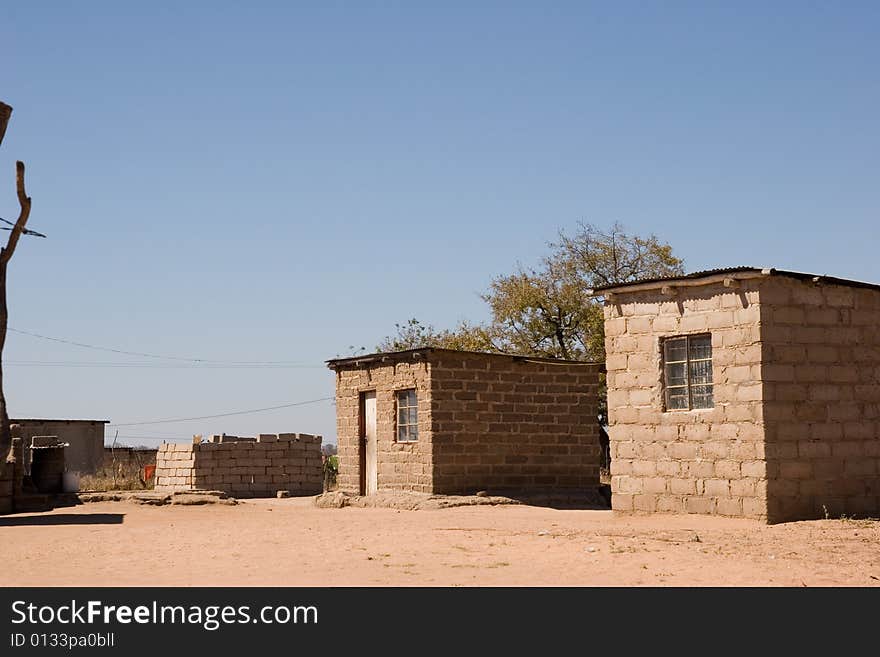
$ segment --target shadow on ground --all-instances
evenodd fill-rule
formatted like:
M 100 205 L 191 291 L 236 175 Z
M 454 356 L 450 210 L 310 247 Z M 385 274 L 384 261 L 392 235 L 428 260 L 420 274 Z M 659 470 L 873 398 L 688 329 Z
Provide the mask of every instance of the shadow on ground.
M 4 517 L 0 517 L 0 527 L 7 526 L 42 526 L 75 525 L 114 524 L 122 524 L 125 514 L 113 513 L 95 513 L 91 514 L 48 514 Z

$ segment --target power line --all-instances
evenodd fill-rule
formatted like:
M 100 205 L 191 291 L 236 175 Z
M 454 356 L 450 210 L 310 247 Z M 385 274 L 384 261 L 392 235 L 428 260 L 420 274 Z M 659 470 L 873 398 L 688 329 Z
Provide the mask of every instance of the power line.
M 153 420 L 123 423 L 108 424 L 107 427 L 137 426 L 143 425 L 172 423 L 211 419 L 223 417 L 256 413 L 269 411 L 317 403 L 324 401 L 329 401 L 335 399 L 332 397 L 326 397 L 317 399 L 299 402 L 288 403 L 270 407 L 229 412 L 203 416 L 182 418 Z
M 302 363 L 300 361 L 231 361 L 204 359 L 200 358 L 172 356 L 130 351 L 78 342 L 65 339 L 52 337 L 28 331 L 11 328 L 6 329 L 11 332 L 50 341 L 79 347 L 125 355 L 145 357 L 150 358 L 198 363 L 206 363 L 240 365 L 273 365 Z
M 136 441 L 162 441 L 166 442 L 178 440 L 187 441 L 192 437 L 190 436 L 165 436 L 161 437 L 157 436 L 137 436 L 119 435 L 114 437 L 114 439 Z
M 118 438 L 135 439 L 166 440 L 171 439 L 179 439 L 189 437 L 185 435 L 183 435 L 179 434 L 146 435 L 114 434 L 114 436 Z
M 161 363 L 113 362 L 87 361 L 44 361 L 10 360 L 3 363 L 9 365 L 32 367 L 81 368 L 136 368 L 159 369 L 312 369 L 323 368 L 325 365 L 293 364 L 273 363 L 269 362 L 261 363 L 228 363 L 204 361 L 206 362 L 181 364 Z

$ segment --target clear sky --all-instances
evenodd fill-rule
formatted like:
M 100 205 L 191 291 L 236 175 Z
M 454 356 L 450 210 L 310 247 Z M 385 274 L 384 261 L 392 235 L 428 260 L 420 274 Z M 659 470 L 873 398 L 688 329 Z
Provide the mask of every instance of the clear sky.
M 0 154 L 0 217 L 15 220 L 14 159 L 26 160 L 33 207 L 30 225 L 50 238 L 23 238 L 9 270 L 10 327 L 43 335 L 129 351 L 227 361 L 294 361 L 300 367 L 195 368 L 180 362 L 102 352 L 10 333 L 5 355 L 5 387 L 12 417 L 105 418 L 117 423 L 215 414 L 333 396 L 334 377 L 322 362 L 361 345 L 370 349 L 399 322 L 414 316 L 440 327 L 486 317 L 479 295 L 492 277 L 538 261 L 559 229 L 573 230 L 579 220 L 654 233 L 673 244 L 689 270 L 740 264 L 781 267 L 878 282 L 880 2 L 765 2 L 443 3 L 102 2 L 6 2 L 0 16 L 0 99 L 16 108 Z M 325 403 L 220 419 L 118 428 L 121 443 L 153 444 L 201 433 L 311 432 L 335 439 L 333 405 Z

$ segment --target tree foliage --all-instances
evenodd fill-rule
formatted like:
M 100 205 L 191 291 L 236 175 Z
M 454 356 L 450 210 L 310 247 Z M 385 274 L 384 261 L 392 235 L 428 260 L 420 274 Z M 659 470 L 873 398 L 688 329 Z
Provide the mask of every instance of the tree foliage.
M 422 324 L 417 318 L 411 318 L 403 324 L 395 324 L 396 334 L 385 338 L 377 347 L 377 351 L 384 352 L 400 351 L 427 347 L 431 347 L 483 352 L 488 351 L 500 351 L 491 341 L 486 327 L 465 322 L 461 322 L 455 329 L 438 331 L 433 326 Z
M 396 327 L 397 335 L 389 336 L 377 347 L 381 352 L 432 346 L 465 350 L 498 352 L 566 359 L 604 361 L 603 315 L 601 306 L 591 295 L 592 287 L 630 282 L 641 279 L 683 274 L 683 261 L 673 254 L 672 247 L 652 235 L 646 237 L 630 234 L 618 223 L 606 230 L 590 224 L 580 224 L 574 235 L 560 234 L 558 242 L 550 243 L 550 252 L 535 269 L 519 267 L 514 273 L 493 279 L 483 297 L 490 309 L 490 320 L 484 324 L 461 323 L 453 329 L 439 331 L 414 319 Z

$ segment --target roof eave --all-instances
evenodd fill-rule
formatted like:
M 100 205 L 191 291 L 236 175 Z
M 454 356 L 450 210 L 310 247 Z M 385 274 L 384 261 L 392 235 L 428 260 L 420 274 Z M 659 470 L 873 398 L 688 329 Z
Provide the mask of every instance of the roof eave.
M 694 287 L 722 283 L 728 287 L 733 287 L 736 281 L 767 277 L 773 274 L 774 270 L 769 268 L 760 270 L 729 272 L 712 274 L 698 278 L 689 278 L 685 277 L 662 279 L 652 281 L 638 282 L 613 286 L 605 286 L 588 290 L 589 296 L 608 298 L 619 292 L 631 293 L 666 288 L 673 289 L 683 287 Z

